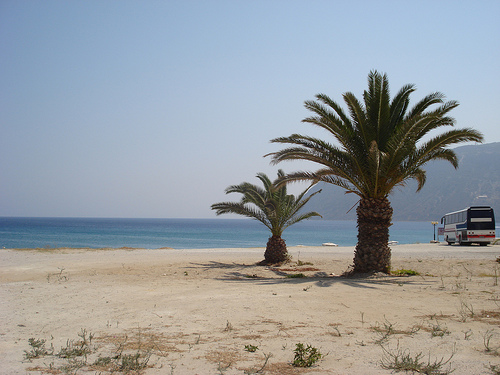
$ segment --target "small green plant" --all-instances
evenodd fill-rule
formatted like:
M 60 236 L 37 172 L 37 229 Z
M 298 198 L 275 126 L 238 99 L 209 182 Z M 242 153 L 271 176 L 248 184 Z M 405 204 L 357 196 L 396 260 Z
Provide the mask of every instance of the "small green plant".
M 299 273 L 297 274 L 290 274 L 286 275 L 286 278 L 302 278 L 306 277 L 303 273 Z
M 455 348 L 448 359 L 441 358 L 440 360 L 431 361 L 430 354 L 427 361 L 423 361 L 423 356 L 422 352 L 412 355 L 408 349 L 404 350 L 400 349 L 398 344 L 397 350 L 392 351 L 382 346 L 384 353 L 384 355 L 379 365 L 384 369 L 391 370 L 394 372 L 409 372 L 430 375 L 446 375 L 450 374 L 454 371 L 449 364 L 455 353 Z M 448 364 L 448 368 L 443 368 Z
M 421 325 L 416 325 L 409 328 L 405 330 L 397 329 L 395 324 L 390 322 L 386 318 L 386 320 L 381 327 L 379 323 L 371 328 L 372 330 L 379 334 L 379 338 L 374 341 L 377 344 L 381 344 L 388 340 L 391 335 L 399 334 L 406 335 L 412 335 L 416 333 L 421 329 Z
M 245 345 L 245 350 L 249 352 L 256 352 L 258 349 L 258 347 L 250 344 L 249 345 Z
M 24 357 L 26 360 L 30 360 L 36 358 L 37 358 L 48 355 L 52 355 L 54 348 L 53 350 L 52 344 L 50 350 L 45 347 L 46 340 L 45 339 L 41 339 L 29 338 L 28 342 L 31 348 L 29 351 L 24 350 Z
M 333 336 L 338 337 L 342 337 L 342 335 L 340 331 L 337 326 L 335 326 L 332 328 L 336 331 L 332 333 Z
M 60 283 L 63 282 L 65 282 L 69 280 L 68 276 L 64 275 L 63 274 L 63 273 L 65 269 L 63 268 L 58 267 L 58 268 L 60 271 L 59 273 L 55 273 L 51 274 L 52 273 L 47 274 L 47 282 L 50 283 L 52 275 L 56 277 L 56 281 Z
M 431 326 L 431 336 L 434 337 L 442 337 L 445 335 L 450 334 L 450 331 L 445 327 L 441 327 L 441 326 L 439 323 Z
M 314 264 L 310 262 L 305 262 L 298 260 L 297 261 L 297 266 L 312 265 Z
M 420 275 L 420 273 L 416 271 L 409 269 L 401 269 L 397 270 L 391 271 L 391 274 L 397 276 L 411 276 Z
M 91 333 L 87 333 L 86 329 L 82 329 L 78 336 L 82 339 L 75 342 L 74 340 L 67 340 L 66 347 L 62 347 L 60 351 L 57 354 L 58 357 L 63 358 L 70 358 L 86 356 L 92 352 L 92 348 L 91 346 L 94 335 Z
M 234 328 L 232 324 L 228 321 L 227 320 L 226 326 L 224 330 L 226 332 L 232 331 Z
M 470 329 L 466 331 L 462 331 L 464 334 L 464 338 L 465 340 L 469 340 L 470 338 L 473 334 L 472 330 Z
M 486 352 L 490 353 L 494 351 L 494 350 L 491 346 L 491 339 L 492 339 L 494 335 L 494 331 L 492 330 L 488 330 L 484 333 L 483 338 L 483 342 L 485 349 Z
M 87 366 L 87 362 L 85 360 L 81 360 L 76 358 L 72 358 L 67 360 L 69 361 L 58 368 L 53 368 L 53 371 L 60 371 L 56 373 L 71 374 L 77 374 L 79 370 Z
M 372 327 L 372 331 L 373 330 L 379 334 L 379 338 L 374 342 L 377 344 L 381 344 L 386 341 L 389 337 L 390 335 L 395 334 L 395 331 L 393 323 L 390 323 L 387 319 L 382 328 L 379 325 Z
M 102 367 L 110 365 L 113 359 L 112 357 L 107 356 L 105 357 L 101 357 L 97 358 L 93 364 L 95 366 L 100 367 L 100 366 Z
M 310 367 L 319 360 L 321 359 L 322 355 L 318 349 L 309 345 L 305 346 L 305 345 L 301 343 L 297 343 L 296 345 L 294 360 L 292 364 L 295 367 Z
M 468 303 L 464 301 L 461 301 L 460 310 L 459 308 L 460 319 L 462 322 L 466 322 L 469 317 L 474 319 L 475 315 L 475 314 L 473 305 Z
M 134 354 L 123 354 L 120 356 L 121 362 L 119 366 L 119 370 L 126 372 L 134 371 L 138 371 L 142 370 L 146 368 L 152 353 L 147 352 L 145 356 L 139 351 Z

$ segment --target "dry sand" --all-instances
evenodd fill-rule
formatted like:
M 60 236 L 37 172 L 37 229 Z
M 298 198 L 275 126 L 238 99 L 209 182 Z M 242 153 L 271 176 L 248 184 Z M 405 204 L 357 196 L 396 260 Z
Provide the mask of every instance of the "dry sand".
M 410 269 L 419 272 L 419 277 L 374 276 L 367 278 L 345 278 L 337 276 L 346 271 L 353 257 L 354 247 L 294 247 L 289 249 L 293 262 L 279 268 L 255 266 L 263 257 L 264 249 L 144 250 L 1 250 L 0 366 L 0 374 L 21 374 L 62 373 L 64 364 L 72 363 L 73 369 L 66 373 L 103 374 L 121 364 L 127 353 L 150 356 L 144 374 L 240 374 L 261 372 L 267 374 L 391 374 L 390 370 L 380 368 L 385 351 L 395 354 L 398 348 L 414 358 L 421 352 L 423 363 L 451 359 L 443 370 L 454 369 L 454 374 L 490 374 L 492 366 L 500 366 L 500 289 L 496 275 L 500 275 L 498 258 L 500 247 L 463 247 L 440 244 L 393 245 L 393 269 Z M 54 355 L 72 343 L 77 346 L 82 329 L 94 336 L 91 345 L 93 353 L 84 358 L 63 359 L 48 355 L 28 361 L 24 359 L 24 351 L 30 352 L 29 338 L 45 339 L 47 348 L 54 347 Z M 297 343 L 311 344 L 324 355 L 312 368 L 296 368 L 291 365 Z M 285 275 L 304 273 L 304 278 L 290 278 Z M 246 351 L 246 344 L 258 347 L 255 352 Z M 89 366 L 100 358 L 100 366 Z

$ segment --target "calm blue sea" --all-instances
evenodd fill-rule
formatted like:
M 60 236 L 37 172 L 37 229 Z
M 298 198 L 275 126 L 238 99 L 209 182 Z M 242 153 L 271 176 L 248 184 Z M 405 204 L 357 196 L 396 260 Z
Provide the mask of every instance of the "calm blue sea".
M 82 247 L 97 248 L 110 247 L 114 248 L 127 247 L 153 249 L 163 247 L 178 249 L 220 248 L 235 247 L 265 247 L 270 232 L 263 225 L 256 221 L 248 219 L 149 219 L 99 218 L 13 218 L 0 217 L 0 248 L 50 248 L 63 247 L 78 248 Z M 357 229 L 354 221 L 309 220 L 297 224 L 285 230 L 283 236 L 288 246 L 303 245 L 318 246 L 326 242 L 332 242 L 342 246 L 352 246 L 356 244 Z M 390 230 L 390 239 L 402 244 L 427 243 L 433 239 L 433 225 L 429 222 L 395 222 Z

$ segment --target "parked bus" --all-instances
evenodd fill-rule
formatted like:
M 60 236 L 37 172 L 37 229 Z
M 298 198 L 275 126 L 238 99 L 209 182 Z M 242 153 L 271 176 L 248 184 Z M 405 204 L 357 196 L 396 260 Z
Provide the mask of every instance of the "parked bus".
M 473 206 L 462 210 L 449 213 L 441 218 L 441 224 L 444 224 L 444 240 L 450 245 L 457 242 L 461 245 L 468 245 L 475 243 L 484 246 L 495 240 L 495 223 L 494 212 L 492 208 L 488 206 Z

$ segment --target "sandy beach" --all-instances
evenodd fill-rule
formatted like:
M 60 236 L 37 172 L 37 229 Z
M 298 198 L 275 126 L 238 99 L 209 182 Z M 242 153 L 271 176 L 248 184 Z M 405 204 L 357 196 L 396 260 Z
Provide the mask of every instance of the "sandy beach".
M 441 371 L 454 370 L 453 374 L 493 374 L 492 368 L 500 369 L 500 288 L 498 284 L 500 246 L 463 247 L 440 244 L 393 245 L 392 270 L 413 270 L 420 274 L 412 276 L 373 276 L 366 278 L 345 278 L 340 276 L 352 262 L 354 247 L 289 247 L 292 262 L 277 268 L 255 265 L 263 259 L 264 248 L 181 250 L 112 249 L 0 250 L 0 257 L 0 325 L 0 374 L 117 373 L 140 369 L 145 374 L 372 374 L 391 374 L 391 369 L 382 368 L 395 362 L 404 354 L 419 359 L 424 365 L 442 361 Z M 317 348 L 323 356 L 312 367 L 304 368 L 291 366 L 298 343 Z M 83 349 L 85 355 L 76 356 L 76 349 Z

